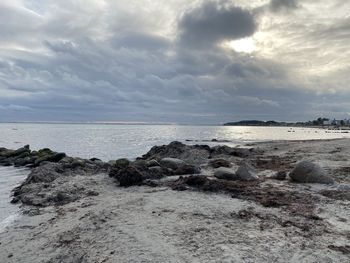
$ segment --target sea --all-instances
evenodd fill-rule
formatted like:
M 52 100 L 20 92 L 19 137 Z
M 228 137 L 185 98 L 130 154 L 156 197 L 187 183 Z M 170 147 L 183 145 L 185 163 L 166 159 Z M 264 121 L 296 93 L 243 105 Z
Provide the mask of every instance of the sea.
M 178 125 L 128 125 L 106 124 L 66 124 L 28 123 L 0 123 L 0 147 L 16 149 L 29 144 L 32 150 L 37 150 L 43 148 L 49 148 L 58 152 L 64 152 L 70 156 L 85 158 L 98 158 L 105 161 L 114 160 L 120 158 L 126 158 L 133 159 L 146 153 L 152 146 L 167 144 L 173 141 L 179 141 L 189 144 L 197 144 L 237 146 L 255 142 L 278 140 L 300 140 L 323 139 L 350 138 L 350 131 L 307 128 L 275 127 L 248 127 L 226 126 L 200 126 Z M 8 167 L 0 167 L 0 232 L 2 232 L 18 218 L 19 214 L 18 206 L 10 204 L 11 197 L 11 190 L 17 185 L 21 183 L 29 173 L 28 169 Z

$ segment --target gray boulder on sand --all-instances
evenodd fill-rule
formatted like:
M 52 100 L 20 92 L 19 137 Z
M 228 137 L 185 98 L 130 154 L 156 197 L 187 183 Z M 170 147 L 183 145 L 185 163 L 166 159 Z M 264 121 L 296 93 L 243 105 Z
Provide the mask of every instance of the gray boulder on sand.
M 247 163 L 243 163 L 238 169 L 236 173 L 238 180 L 247 181 L 255 181 L 259 179 L 259 178 L 256 173 L 255 169 L 251 165 Z
M 230 180 L 238 180 L 238 178 L 235 171 L 229 168 L 225 167 L 219 167 L 214 173 L 214 177 L 219 178 L 217 179 Z
M 239 167 L 237 171 L 234 171 L 234 170 L 230 168 L 222 167 L 219 168 L 215 171 L 214 176 L 219 179 L 230 180 L 250 181 L 254 181 L 259 179 L 259 178 L 256 174 L 255 169 L 250 165 L 246 163 L 244 163 Z
M 290 173 L 289 175 L 292 180 L 293 181 L 301 183 L 313 183 L 328 184 L 332 184 L 334 183 L 334 179 L 328 176 L 326 172 L 318 165 L 309 161 L 300 161 Z

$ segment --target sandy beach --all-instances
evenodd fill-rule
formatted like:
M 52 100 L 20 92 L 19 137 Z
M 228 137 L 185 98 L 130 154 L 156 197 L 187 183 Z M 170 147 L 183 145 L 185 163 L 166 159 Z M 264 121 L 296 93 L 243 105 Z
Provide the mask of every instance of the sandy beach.
M 186 145 L 177 157 L 200 168 L 200 175 L 173 175 L 145 181 L 141 184 L 125 188 L 118 186 L 118 181 L 102 169 L 91 172 L 64 174 L 49 182 L 31 182 L 30 195 L 23 190 L 19 201 L 23 216 L 4 232 L 0 234 L 0 262 L 48 262 L 52 263 L 69 262 L 227 262 L 350 262 L 350 139 L 318 141 L 279 141 L 250 144 L 226 154 L 222 148 L 214 150 L 217 156 L 204 156 L 208 148 L 192 148 Z M 319 164 L 333 180 L 334 184 L 295 183 L 290 180 L 288 173 L 303 159 Z M 233 170 L 238 168 L 242 162 L 249 162 L 255 169 L 259 180 L 252 182 L 240 182 L 217 179 L 213 176 L 219 167 L 210 166 L 210 160 L 227 160 Z M 145 160 L 161 158 L 163 153 L 158 149 L 144 156 Z M 65 193 L 69 190 L 75 198 L 52 197 L 52 193 Z M 287 179 L 276 180 L 276 172 L 287 172 Z M 195 177 L 203 181 L 194 183 Z

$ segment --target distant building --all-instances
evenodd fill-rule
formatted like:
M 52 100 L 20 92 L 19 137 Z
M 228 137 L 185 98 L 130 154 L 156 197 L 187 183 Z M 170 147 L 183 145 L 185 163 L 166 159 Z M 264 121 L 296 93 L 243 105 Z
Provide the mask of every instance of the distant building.
M 329 121 L 325 121 L 324 120 L 323 125 L 328 126 L 332 125 L 335 126 L 350 126 L 350 119 L 346 119 L 340 120 L 332 119 L 334 120 L 327 122 Z

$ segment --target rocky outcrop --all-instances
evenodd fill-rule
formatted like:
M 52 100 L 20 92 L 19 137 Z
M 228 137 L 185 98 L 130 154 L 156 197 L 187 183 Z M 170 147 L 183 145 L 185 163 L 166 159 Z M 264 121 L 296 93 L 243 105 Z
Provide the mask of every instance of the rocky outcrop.
M 167 145 L 159 146 L 155 146 L 146 154 L 140 158 L 146 160 L 151 160 L 153 159 L 158 161 L 158 162 L 164 158 L 173 158 L 180 159 L 189 164 L 194 165 L 200 165 L 208 159 L 210 153 L 210 147 L 205 145 L 186 145 L 180 142 L 175 141 Z
M 4 148 L 0 148 L 0 165 L 5 166 L 11 166 L 13 165 L 17 167 L 22 167 L 27 166 L 32 167 L 36 167 L 40 165 L 45 162 L 51 162 L 56 163 L 60 161 L 67 156 L 65 153 L 58 153 L 46 148 L 38 151 L 31 151 L 29 145 L 20 148 L 16 150 L 12 150 Z
M 227 156 L 242 158 L 246 158 L 254 154 L 262 153 L 261 150 L 250 148 L 243 148 L 224 146 L 216 146 L 211 148 L 207 145 L 186 145 L 180 142 L 175 141 L 168 145 L 158 146 L 153 147 L 149 152 L 141 157 L 141 159 L 148 160 L 154 159 L 158 161 L 164 158 L 175 158 L 180 159 L 184 161 L 189 164 L 195 165 L 199 165 L 203 163 L 207 162 L 208 159 L 215 158 L 219 158 Z
M 24 182 L 13 190 L 13 198 L 12 203 L 16 203 L 20 202 L 24 204 L 35 206 L 62 205 L 92 194 L 89 190 L 82 186 L 80 187 L 66 183 L 70 180 L 69 177 L 78 176 L 89 176 L 108 171 L 111 167 L 107 164 L 97 159 L 93 160 L 87 160 L 80 158 L 67 157 L 66 154 L 54 152 L 49 149 L 44 149 L 31 152 L 27 146 L 25 149 L 21 148 L 15 152 L 10 150 L 11 154 L 11 158 L 24 155 L 24 153 L 29 153 L 28 157 L 37 160 L 30 163 L 29 167 L 33 168 Z M 7 152 L 2 149 L 0 152 L 2 153 Z M 19 161 L 17 157 L 14 162 Z
M 309 161 L 303 161 L 298 163 L 292 171 L 291 171 L 289 175 L 292 181 L 302 183 L 313 183 L 328 184 L 332 184 L 334 183 L 334 179 L 327 175 L 327 174 L 324 169 L 323 169 L 318 165 Z

